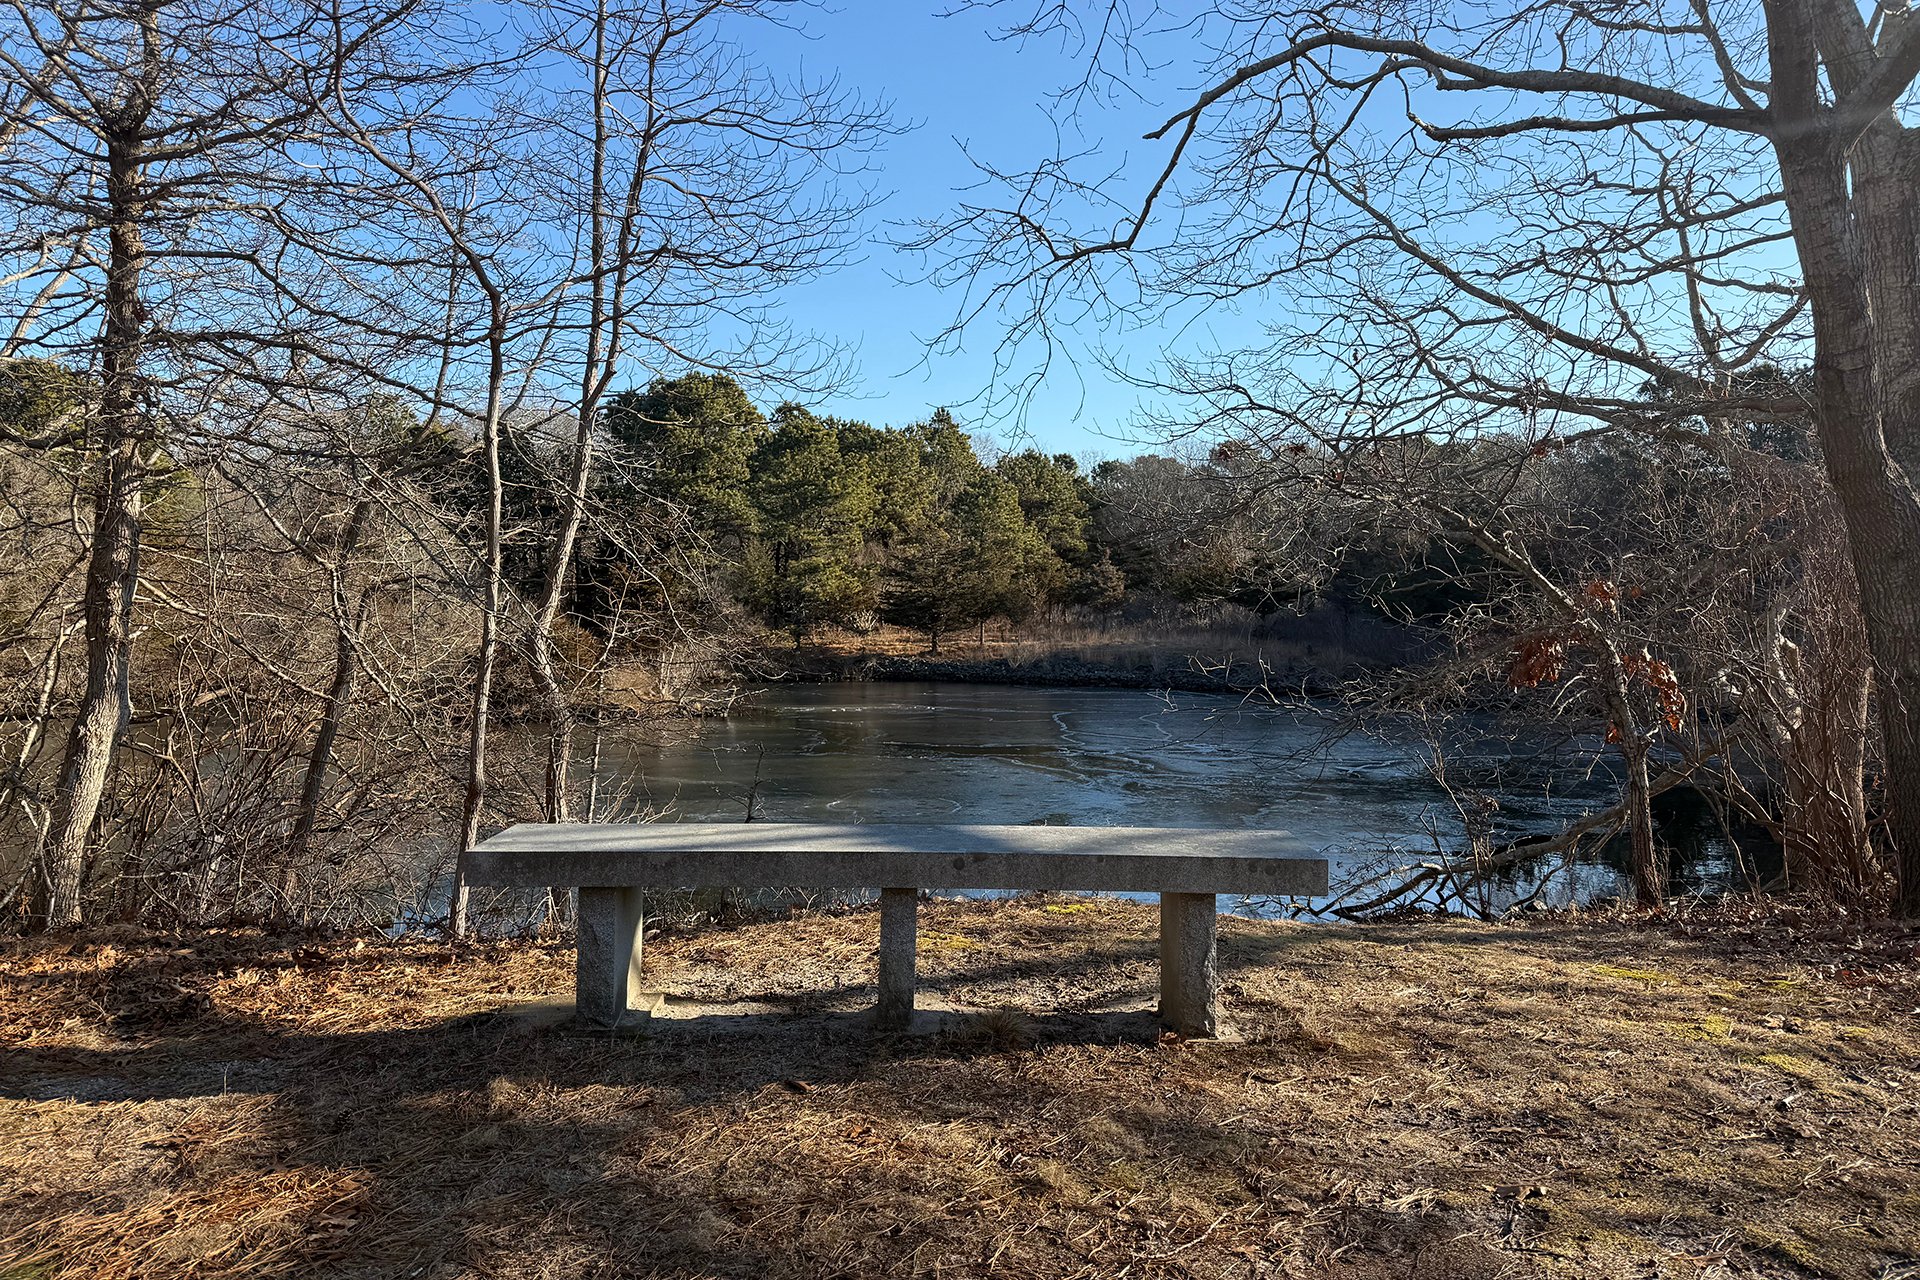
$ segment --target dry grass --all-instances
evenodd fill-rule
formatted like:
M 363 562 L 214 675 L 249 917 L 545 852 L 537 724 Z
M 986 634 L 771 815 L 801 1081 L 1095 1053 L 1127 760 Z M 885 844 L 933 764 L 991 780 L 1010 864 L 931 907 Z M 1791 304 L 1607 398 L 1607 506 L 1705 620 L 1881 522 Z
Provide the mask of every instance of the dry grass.
M 1058 661 L 1139 671 L 1180 671 L 1227 662 L 1256 665 L 1262 662 L 1277 670 L 1311 658 L 1331 667 L 1344 666 L 1348 659 L 1334 644 L 1306 645 L 1261 634 L 1251 614 L 1246 619 L 1185 623 L 1169 622 L 1116 624 L 1110 627 L 1052 620 L 1015 626 L 993 621 L 983 631 L 971 627 L 943 637 L 938 658 L 958 662 L 1004 661 L 1015 667 L 1041 666 Z M 888 624 L 866 634 L 823 628 L 810 637 L 803 649 L 844 658 L 930 658 L 926 634 Z
M 1222 935 L 1229 1013 L 1244 1041 L 1205 1045 L 1137 1038 L 1115 1008 L 1152 990 L 1151 908 L 1052 900 L 925 907 L 921 964 L 937 996 L 994 1011 L 945 1037 L 874 1039 L 841 1011 L 870 998 L 873 915 L 817 915 L 665 939 L 648 953 L 663 988 L 707 999 L 756 999 L 784 1010 L 725 1034 L 690 1023 L 644 1039 L 547 1032 L 503 1009 L 568 990 L 571 955 L 557 948 L 135 934 L 10 945 L 0 964 L 0 1278 L 530 1276 L 1408 1276 L 1903 1276 L 1920 1251 L 1920 993 L 1911 935 L 1819 940 L 1768 927 L 1704 935 L 1597 921 L 1340 927 L 1228 922 Z

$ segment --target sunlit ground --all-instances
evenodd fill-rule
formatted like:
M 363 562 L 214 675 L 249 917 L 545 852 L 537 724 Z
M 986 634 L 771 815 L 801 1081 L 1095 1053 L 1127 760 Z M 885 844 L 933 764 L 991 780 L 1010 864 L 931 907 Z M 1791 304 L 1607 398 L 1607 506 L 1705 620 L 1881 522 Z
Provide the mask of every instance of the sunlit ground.
M 1920 1252 L 1920 990 L 1911 935 L 1845 936 L 1773 918 L 1703 936 L 1612 920 L 1338 926 L 1223 921 L 1226 1012 L 1240 1039 L 1211 1045 L 1154 1038 L 1138 1015 L 1156 980 L 1151 907 L 1051 898 L 923 907 L 920 959 L 929 1003 L 979 1011 L 930 1036 L 876 1039 L 853 1014 L 871 999 L 876 917 L 866 910 L 664 937 L 648 949 L 650 971 L 683 1009 L 742 1000 L 766 1012 L 725 1022 L 686 1017 L 644 1038 L 610 1039 L 559 1031 L 526 1008 L 569 991 L 572 953 L 559 947 L 135 934 L 10 944 L 0 975 L 0 1277 L 560 1276 L 1663 1276 L 1898 1276 Z

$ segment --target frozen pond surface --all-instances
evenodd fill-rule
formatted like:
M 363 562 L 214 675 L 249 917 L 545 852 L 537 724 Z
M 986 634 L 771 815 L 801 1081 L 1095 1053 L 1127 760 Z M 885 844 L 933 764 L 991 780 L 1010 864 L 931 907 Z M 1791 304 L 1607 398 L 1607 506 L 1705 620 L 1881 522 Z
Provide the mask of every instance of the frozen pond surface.
M 919 683 L 777 685 L 724 718 L 698 722 L 661 740 L 635 735 L 609 736 L 601 749 L 599 818 L 615 819 L 651 809 L 682 820 L 804 820 L 1240 827 L 1283 831 L 1336 858 L 1335 884 L 1380 855 L 1431 855 L 1436 831 L 1453 844 L 1460 824 L 1445 794 L 1429 775 L 1421 741 L 1336 733 L 1332 721 L 1313 712 L 1251 705 L 1230 697 L 1133 691 Z M 1491 739 L 1478 750 L 1467 732 L 1453 744 L 1450 768 L 1497 798 L 1501 838 L 1550 831 L 1604 803 L 1611 788 L 1564 748 L 1527 756 Z M 1715 836 L 1669 834 L 1683 848 L 1682 872 L 1709 881 L 1725 872 L 1725 844 Z M 1626 880 L 1603 862 L 1562 880 L 1549 898 L 1625 892 Z M 1535 877 L 1523 874 L 1511 888 L 1517 894 Z

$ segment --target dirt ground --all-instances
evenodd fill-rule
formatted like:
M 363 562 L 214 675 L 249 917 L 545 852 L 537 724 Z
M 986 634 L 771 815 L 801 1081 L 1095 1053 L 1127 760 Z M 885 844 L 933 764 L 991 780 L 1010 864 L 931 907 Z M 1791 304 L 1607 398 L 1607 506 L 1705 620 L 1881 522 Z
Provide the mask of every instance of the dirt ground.
M 1920 1276 L 1920 937 L 1889 930 L 1854 936 L 1768 917 L 1696 927 L 1574 917 L 1510 926 L 1418 923 L 1345 927 L 1223 921 L 1223 990 L 1238 1041 L 1187 1043 L 1140 1031 L 1156 975 L 1151 906 L 1054 898 L 923 907 L 920 961 L 930 999 L 981 1010 L 932 1035 L 876 1038 L 853 1011 L 871 998 L 876 916 L 867 910 L 666 936 L 649 945 L 649 973 L 686 1000 L 753 1000 L 770 1012 L 728 1021 L 685 1017 L 637 1038 L 572 1034 L 523 1010 L 570 990 L 571 952 L 554 946 L 123 932 L 0 944 L 0 1277 L 754 1277 L 1528 1277 Z

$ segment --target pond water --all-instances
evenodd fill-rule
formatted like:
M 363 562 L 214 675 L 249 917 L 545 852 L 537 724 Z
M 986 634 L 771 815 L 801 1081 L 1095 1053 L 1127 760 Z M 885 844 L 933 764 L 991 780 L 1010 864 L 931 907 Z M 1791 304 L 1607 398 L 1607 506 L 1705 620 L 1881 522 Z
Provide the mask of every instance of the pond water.
M 1405 862 L 1459 845 L 1461 819 L 1427 769 L 1425 745 L 1411 733 L 1353 734 L 1314 708 L 1274 708 L 1226 696 L 936 683 L 780 684 L 735 707 L 730 716 L 691 723 L 664 734 L 610 733 L 600 747 L 596 817 L 612 821 L 653 811 L 670 820 L 763 820 L 1239 827 L 1285 832 L 1333 859 L 1336 889 L 1389 859 Z M 1613 788 L 1592 757 L 1564 744 L 1529 751 L 1463 724 L 1450 732 L 1450 768 L 1496 800 L 1498 839 L 1546 833 L 1607 803 Z M 1615 850 L 1604 850 L 1585 866 L 1522 868 L 1494 890 L 1495 907 L 1528 895 L 1550 874 L 1540 900 L 1557 903 L 1630 891 Z M 1733 876 L 1732 851 L 1721 833 L 1685 813 L 1665 815 L 1680 889 L 1707 887 Z

